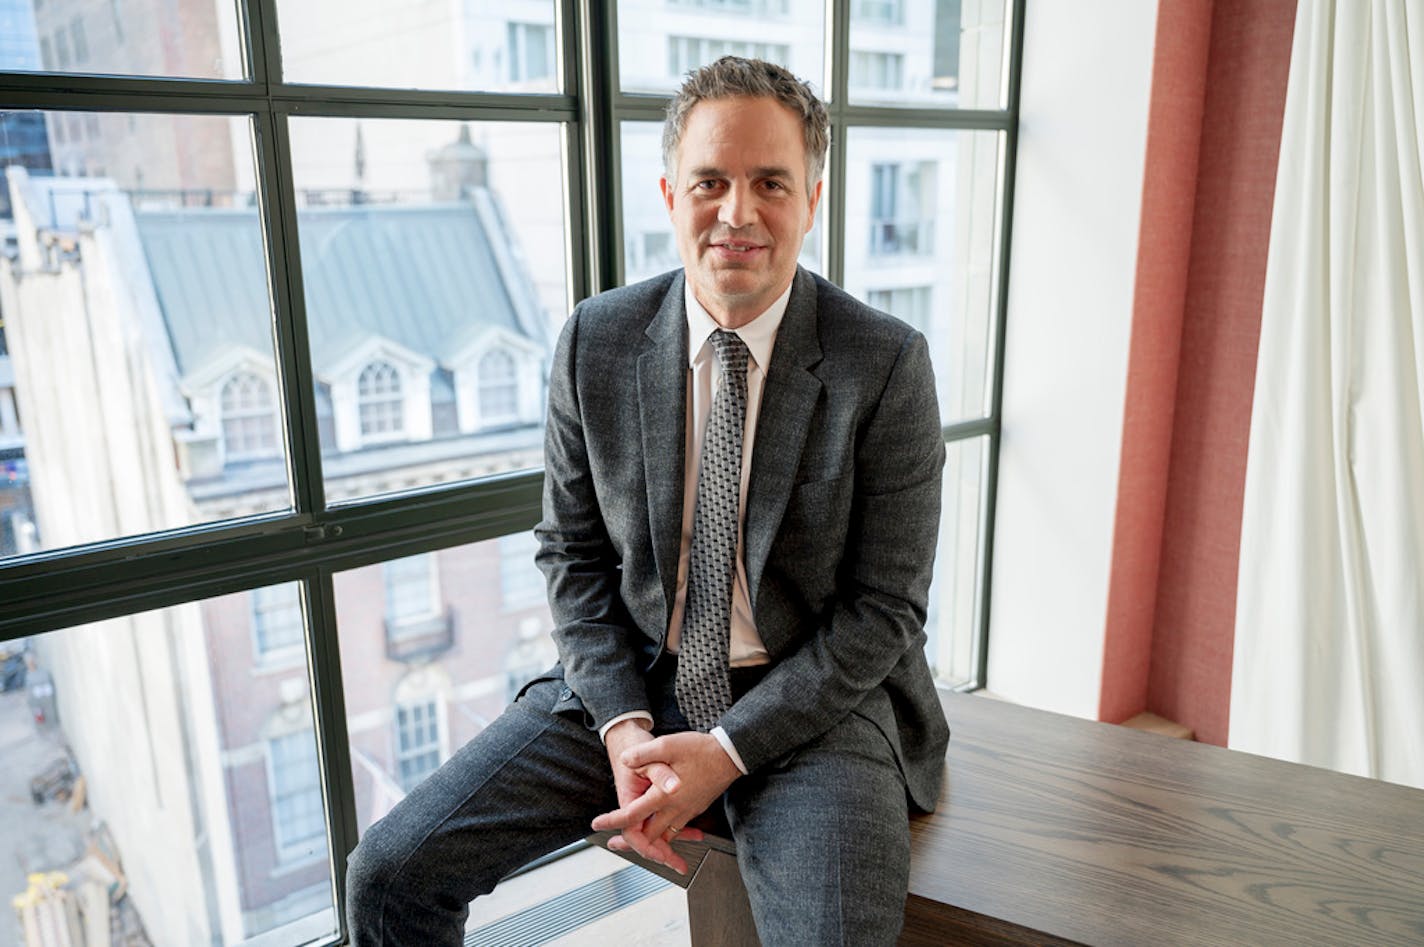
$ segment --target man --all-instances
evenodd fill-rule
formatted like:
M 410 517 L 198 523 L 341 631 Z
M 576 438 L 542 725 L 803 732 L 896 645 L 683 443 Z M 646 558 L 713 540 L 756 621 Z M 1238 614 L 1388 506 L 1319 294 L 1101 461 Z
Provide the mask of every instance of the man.
M 561 663 L 528 685 L 513 706 L 367 833 L 351 860 L 347 882 L 353 944 L 459 944 L 467 902 L 528 861 L 597 829 L 622 830 L 613 842 L 684 872 L 687 867 L 669 844 L 699 812 L 720 802 L 738 844 L 739 862 L 763 944 L 890 944 L 899 933 L 908 878 L 908 805 L 927 810 L 936 802 L 947 732 L 923 650 L 926 600 L 936 539 L 944 450 L 924 337 L 796 266 L 820 196 L 829 129 L 824 107 L 803 83 L 773 64 L 727 57 L 691 75 L 668 110 L 662 186 L 684 269 L 584 301 L 569 319 L 554 357 L 546 435 L 545 499 L 538 560 L 547 577 Z

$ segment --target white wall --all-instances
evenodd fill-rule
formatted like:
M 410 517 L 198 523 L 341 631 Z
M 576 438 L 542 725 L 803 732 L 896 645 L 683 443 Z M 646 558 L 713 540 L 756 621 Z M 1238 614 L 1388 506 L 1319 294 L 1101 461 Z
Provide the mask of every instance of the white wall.
M 1140 212 L 1146 130 L 1157 4 L 1143 0 L 1081 0 L 1074 3 L 1030 3 L 1027 13 L 1006 349 L 1006 370 L 992 596 L 988 688 L 1017 702 L 1085 717 L 1097 716 Z

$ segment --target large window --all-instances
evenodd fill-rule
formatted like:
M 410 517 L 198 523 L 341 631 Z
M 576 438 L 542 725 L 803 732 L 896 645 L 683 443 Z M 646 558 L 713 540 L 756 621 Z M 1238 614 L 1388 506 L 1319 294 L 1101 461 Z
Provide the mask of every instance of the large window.
M 545 372 L 563 321 L 578 299 L 679 265 L 659 187 L 661 113 L 683 73 L 727 52 L 773 57 L 828 98 L 833 130 L 822 204 L 801 263 L 926 333 L 934 355 L 946 445 L 945 510 L 930 613 L 933 661 L 948 685 L 983 683 L 1009 207 L 1015 134 L 1007 8 L 1022 0 L 826 3 L 822 0 L 468 0 L 458 3 L 310 0 L 163 5 L 122 0 L 14 0 L 0 6 L 0 650 L 30 661 L 46 742 L 21 763 L 24 778 L 84 779 L 86 814 L 25 824 L 59 833 L 32 871 L 70 871 L 90 843 L 119 858 L 132 904 L 155 943 L 334 943 L 340 938 L 345 860 L 363 830 L 500 712 L 521 685 L 555 658 L 529 531 L 540 517 Z M 0 706 L 31 730 L 34 710 L 10 691 Z

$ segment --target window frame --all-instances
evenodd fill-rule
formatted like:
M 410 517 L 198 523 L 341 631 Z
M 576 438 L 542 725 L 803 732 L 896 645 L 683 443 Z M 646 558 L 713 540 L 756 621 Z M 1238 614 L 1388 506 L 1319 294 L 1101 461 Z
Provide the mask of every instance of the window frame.
M 187 113 L 248 117 L 254 130 L 258 201 L 273 300 L 277 379 L 274 395 L 293 493 L 292 510 L 0 560 L 0 641 L 284 582 L 301 581 L 306 639 L 336 915 L 344 916 L 345 858 L 358 840 L 333 591 L 334 573 L 395 558 L 486 540 L 531 528 L 540 518 L 542 471 L 512 473 L 359 501 L 328 505 L 325 493 L 303 286 L 288 121 L 296 115 L 529 122 L 559 125 L 564 148 L 569 304 L 618 284 L 624 267 L 619 132 L 623 121 L 660 121 L 668 96 L 624 93 L 619 86 L 617 6 L 589 0 L 555 0 L 556 93 L 500 93 L 386 89 L 291 83 L 282 77 L 275 0 L 237 0 L 240 31 L 247 41 L 243 80 L 180 79 L 69 73 L 0 72 L 0 93 L 6 110 L 39 109 L 63 119 L 66 111 Z M 844 142 L 848 126 L 877 125 L 989 130 L 1003 133 L 991 381 L 986 417 L 944 426 L 945 442 L 988 436 L 981 528 L 977 676 L 965 689 L 984 684 L 1003 376 L 1003 353 L 1025 0 L 1008 0 L 1004 49 L 1006 104 L 1002 109 L 851 105 L 847 94 L 852 0 L 829 0 L 828 76 L 815 78 L 830 92 L 833 141 Z M 844 280 L 845 148 L 833 146 L 827 168 L 826 275 L 834 281 Z

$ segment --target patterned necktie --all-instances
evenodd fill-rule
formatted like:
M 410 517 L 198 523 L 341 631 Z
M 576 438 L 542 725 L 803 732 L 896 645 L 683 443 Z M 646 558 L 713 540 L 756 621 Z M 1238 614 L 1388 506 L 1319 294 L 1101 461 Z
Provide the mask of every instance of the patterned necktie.
M 732 704 L 729 677 L 729 642 L 732 593 L 738 537 L 743 428 L 746 416 L 748 348 L 736 334 L 717 329 L 711 336 L 722 370 L 722 382 L 712 404 L 703 440 L 690 548 L 685 612 L 675 686 L 679 708 L 696 731 L 708 732 Z

